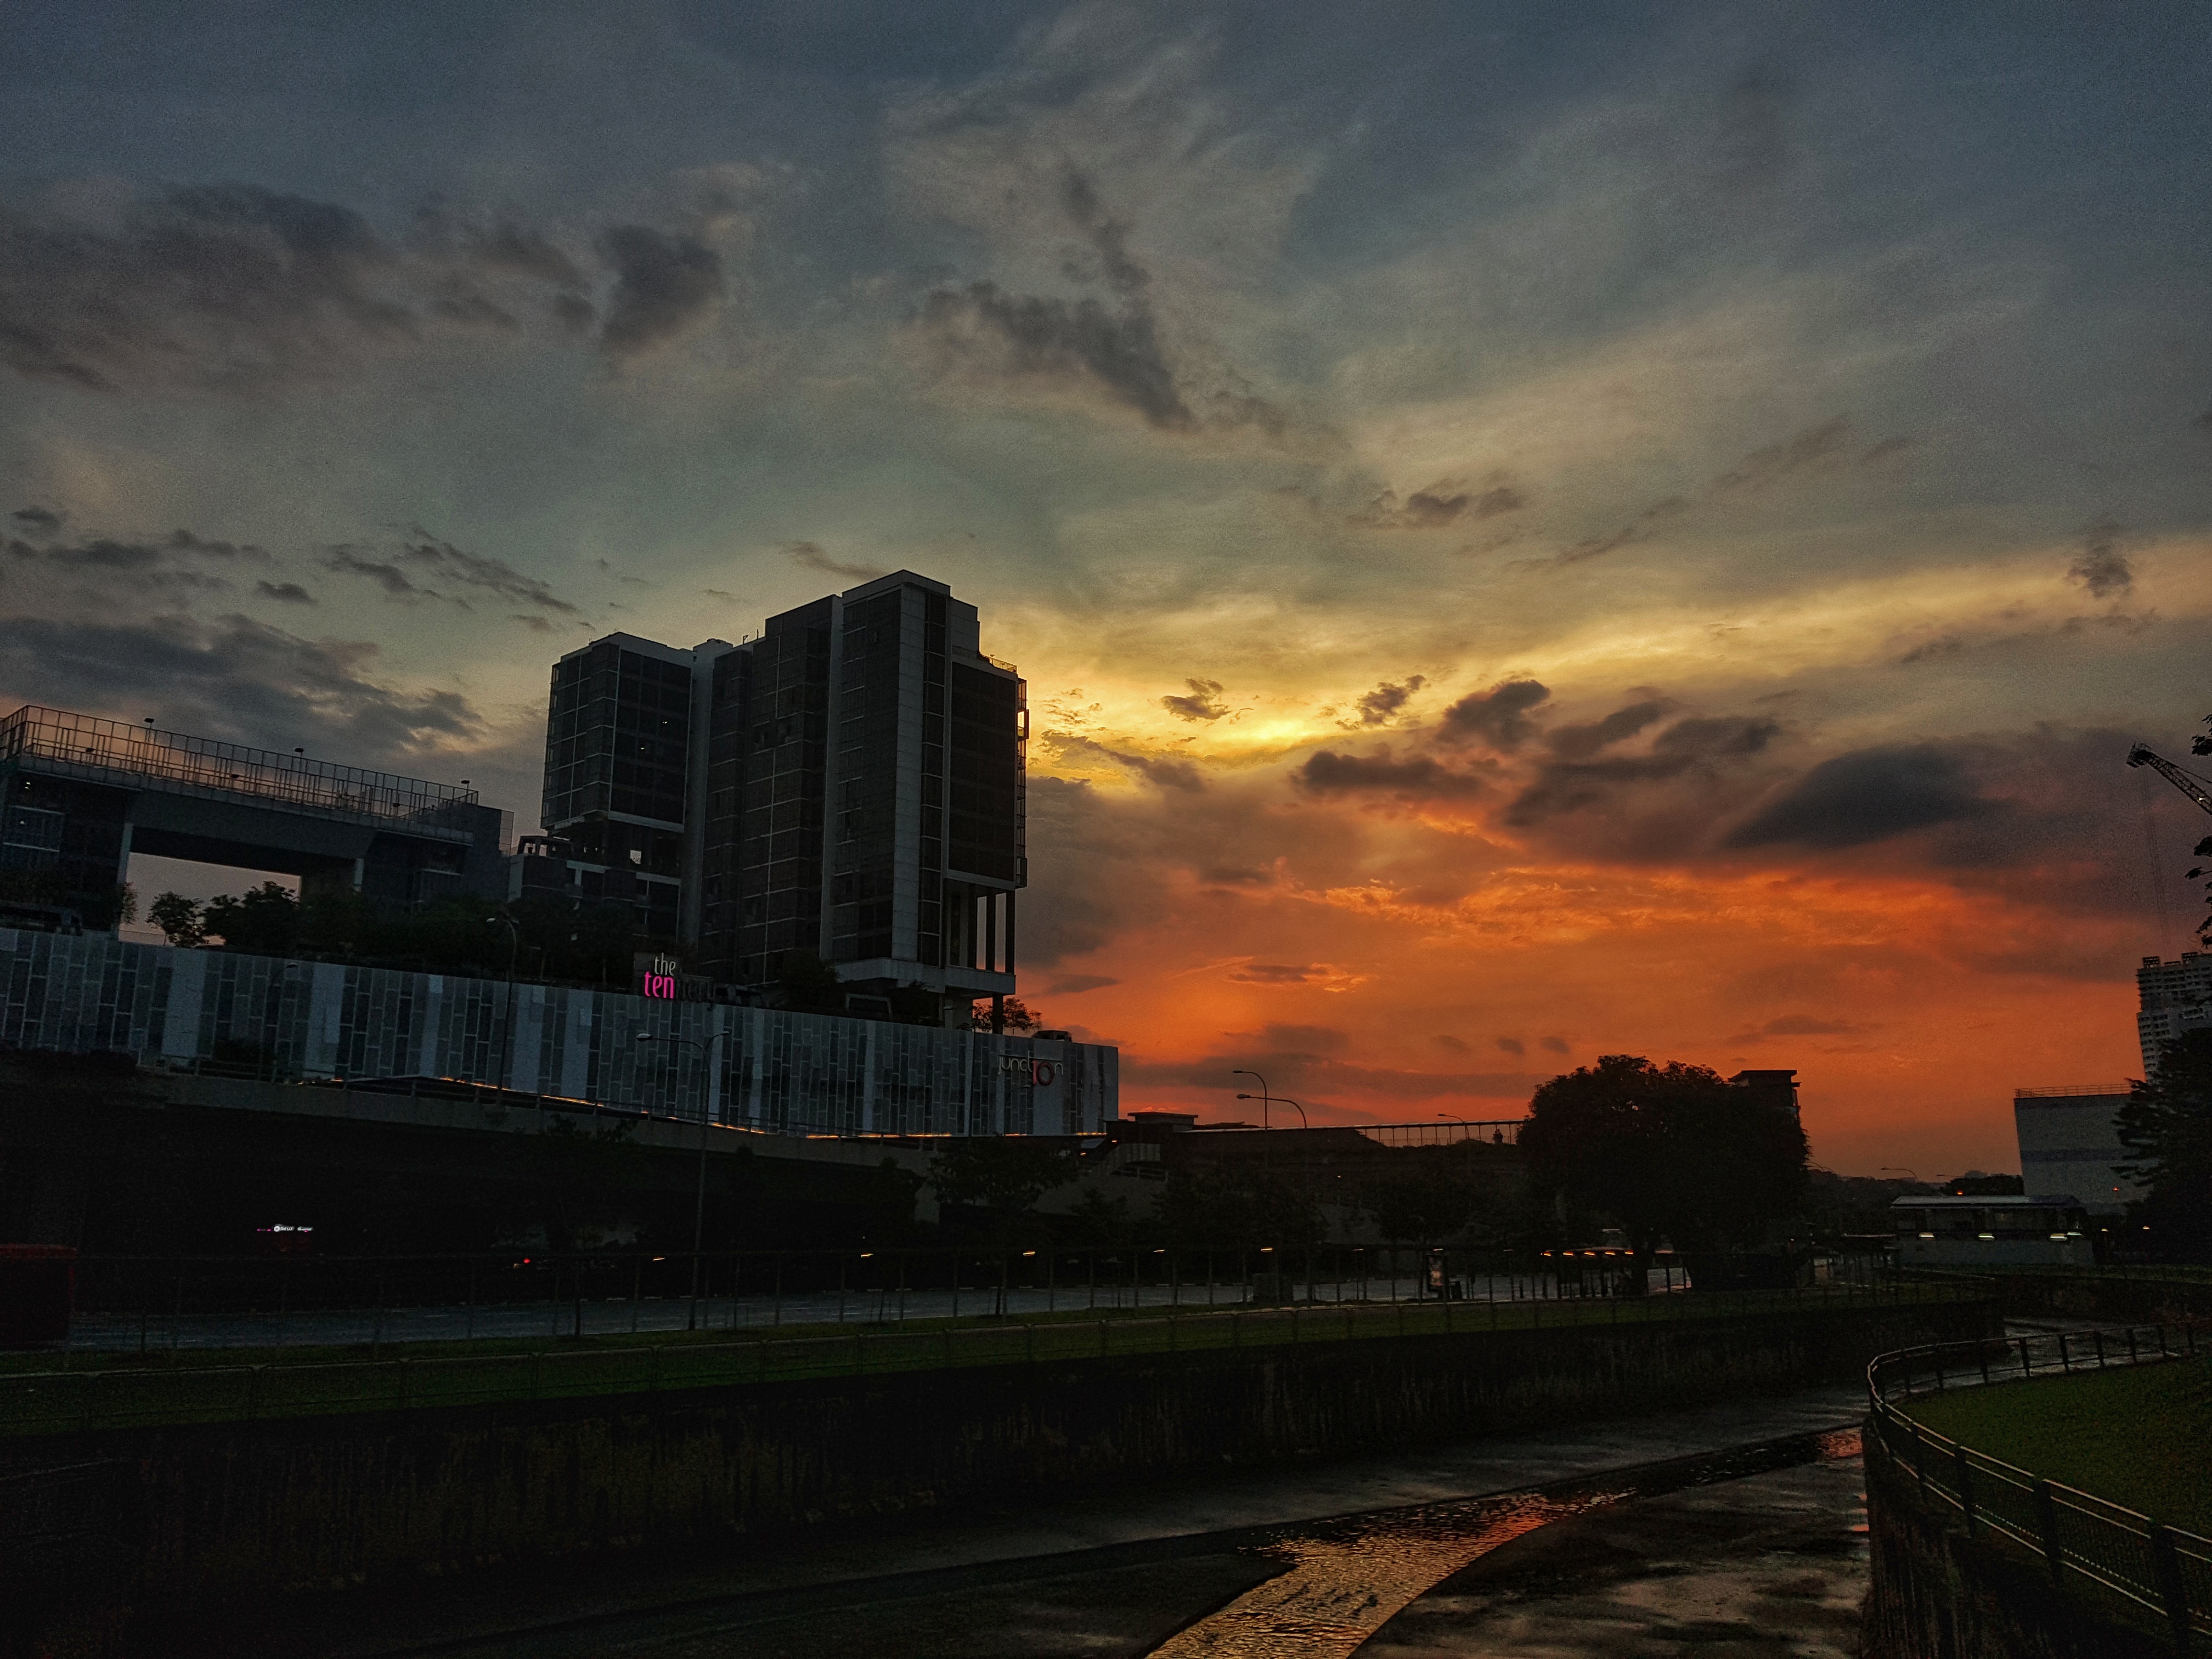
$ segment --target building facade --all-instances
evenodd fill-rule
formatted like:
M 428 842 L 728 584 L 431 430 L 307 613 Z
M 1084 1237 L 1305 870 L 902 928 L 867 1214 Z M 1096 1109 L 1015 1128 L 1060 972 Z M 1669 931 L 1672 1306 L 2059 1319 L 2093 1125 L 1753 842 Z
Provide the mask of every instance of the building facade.
M 2154 956 L 2144 956 L 2137 973 L 2140 1002 L 2137 1024 L 2145 1078 L 2155 1078 L 2159 1054 L 2163 1044 L 2191 1030 L 2212 1027 L 2212 952 L 2183 951 L 2178 960 L 2168 962 Z
M 2091 1215 L 2121 1215 L 2129 1201 L 2142 1195 L 2142 1187 L 2121 1169 L 2134 1158 L 2118 1139 L 2117 1115 L 2130 1097 L 2125 1085 L 2016 1089 L 2014 1107 L 2023 1183 L 2028 1191 L 2071 1194 Z
M 259 1054 L 270 1075 L 301 1081 L 437 1077 L 626 1109 L 791 1134 L 1069 1134 L 1097 1133 L 1118 1114 L 1118 1054 L 1111 1047 L 752 1007 L 661 1000 L 616 993 L 136 944 L 103 934 L 57 935 L 0 927 L 0 1048 L 130 1054 L 143 1066 L 191 1066 L 218 1054 Z
M 644 931 L 690 946 L 696 969 L 720 984 L 751 987 L 775 981 L 795 952 L 821 957 L 858 995 L 925 997 L 957 1019 L 973 1000 L 1015 990 L 1016 895 L 1025 884 L 1025 691 L 1018 671 L 981 653 L 979 614 L 941 583 L 903 570 L 768 619 L 760 638 L 736 646 L 712 640 L 686 651 L 618 634 L 590 644 L 556 665 L 549 710 L 544 829 L 518 862 L 517 889 L 634 904 Z

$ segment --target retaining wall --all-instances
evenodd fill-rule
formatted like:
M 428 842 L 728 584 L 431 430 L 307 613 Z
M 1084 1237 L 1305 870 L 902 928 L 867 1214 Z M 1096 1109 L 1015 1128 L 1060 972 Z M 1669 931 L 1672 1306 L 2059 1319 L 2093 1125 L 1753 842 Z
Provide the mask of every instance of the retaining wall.
M 2212 1281 L 2100 1274 L 2008 1273 L 1993 1275 L 2006 1312 L 2019 1315 L 2050 1315 L 2090 1319 L 2110 1323 L 2179 1323 L 2212 1320 Z
M 749 1385 L 674 1394 L 134 1431 L 0 1443 L 0 1501 L 15 1492 L 17 1522 L 1 1529 L 0 1597 L 77 1609 L 104 1599 L 162 1627 L 270 1597 L 599 1552 L 677 1547 L 888 1513 L 1045 1493 L 1068 1497 L 1116 1482 L 1551 1425 L 1853 1378 L 1879 1351 L 1996 1333 L 2000 1316 L 1993 1301 L 1540 1331 L 1468 1334 Z
M 1861 1636 L 1864 1659 L 2151 1659 L 2174 1652 L 2171 1643 L 2147 1626 L 2121 1622 L 2057 1586 L 2043 1565 L 1984 1538 L 1969 1538 L 1961 1527 L 1921 1500 L 1913 1475 L 1885 1450 L 1871 1419 L 1864 1431 L 1872 1577 Z

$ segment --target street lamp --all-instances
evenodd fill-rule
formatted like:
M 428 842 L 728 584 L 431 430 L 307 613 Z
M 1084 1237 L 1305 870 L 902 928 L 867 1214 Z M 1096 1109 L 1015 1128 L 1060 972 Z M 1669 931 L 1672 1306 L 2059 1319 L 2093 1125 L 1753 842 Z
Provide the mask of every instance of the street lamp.
M 696 1330 L 703 1247 L 703 1215 L 708 1152 L 713 1098 L 711 1061 L 714 1043 L 728 1036 L 727 1028 L 716 1029 L 705 1041 L 672 1034 L 662 1035 L 635 1030 L 632 1039 L 640 1044 L 659 1042 L 701 1047 L 703 1064 L 708 1066 L 708 1088 L 702 1098 L 702 1119 L 695 1212 L 695 1232 L 690 1309 L 687 1317 L 687 1330 Z
M 1247 1100 L 1257 1097 L 1263 1098 L 1263 1115 L 1267 1101 L 1271 1100 L 1275 1103 L 1287 1103 L 1292 1105 L 1299 1113 L 1302 1127 L 1310 1129 L 1310 1124 L 1301 1104 L 1294 1100 L 1285 1097 L 1255 1097 L 1249 1094 L 1239 1094 L 1237 1099 Z
M 1253 1077 L 1261 1083 L 1261 1094 L 1257 1097 L 1261 1100 L 1263 1110 L 1263 1130 L 1270 1127 L 1268 1108 L 1273 1097 L 1267 1091 L 1267 1086 L 1264 1079 L 1255 1072 L 1243 1068 L 1232 1068 L 1231 1075 L 1248 1075 Z M 1237 1097 L 1243 1101 L 1255 1097 L 1248 1094 L 1241 1094 Z

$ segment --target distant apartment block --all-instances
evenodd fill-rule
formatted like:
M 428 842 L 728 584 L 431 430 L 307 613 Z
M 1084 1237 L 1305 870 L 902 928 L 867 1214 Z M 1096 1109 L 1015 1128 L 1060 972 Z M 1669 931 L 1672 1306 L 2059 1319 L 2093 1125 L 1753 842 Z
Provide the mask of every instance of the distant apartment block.
M 2162 961 L 2158 956 L 2144 956 L 2137 972 L 2140 1003 L 2137 1024 L 2145 1078 L 2155 1077 L 2161 1045 L 2190 1030 L 2212 1027 L 2212 952 L 2183 951 L 2177 961 Z
M 981 653 L 978 611 L 931 579 L 902 571 L 769 618 L 759 638 L 738 645 L 711 639 L 685 651 L 620 633 L 590 643 L 555 665 L 549 710 L 543 836 L 524 842 L 514 890 L 631 905 L 644 932 L 693 947 L 694 969 L 718 983 L 755 986 L 775 979 L 793 951 L 820 955 L 857 994 L 926 993 L 957 1018 L 972 1000 L 1014 991 L 1018 893 L 1025 884 L 1025 687 L 1015 668 Z
M 2130 1097 L 2126 1085 L 2016 1089 L 2013 1103 L 2023 1184 L 2027 1192 L 2070 1194 L 2088 1213 L 2110 1216 L 2122 1213 L 2128 1201 L 2141 1195 L 2142 1188 L 2120 1170 L 2133 1158 L 2118 1139 L 2116 1115 Z
M 100 929 L 112 926 L 115 896 L 133 852 L 297 877 L 305 893 L 330 886 L 355 890 L 386 909 L 466 893 L 495 896 L 505 887 L 505 814 L 480 804 L 475 791 L 246 746 L 29 705 L 0 720 L 0 869 L 45 874 L 55 909 Z

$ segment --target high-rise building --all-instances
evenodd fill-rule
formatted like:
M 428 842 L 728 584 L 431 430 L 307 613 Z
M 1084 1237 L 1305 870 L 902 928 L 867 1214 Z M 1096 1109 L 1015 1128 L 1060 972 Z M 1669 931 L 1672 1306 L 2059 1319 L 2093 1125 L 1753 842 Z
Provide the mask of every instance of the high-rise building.
M 1015 989 L 1016 894 L 1024 884 L 1025 688 L 1016 670 L 981 653 L 979 614 L 941 583 L 903 570 L 769 618 L 758 639 L 735 647 L 714 640 L 686 651 L 617 634 L 573 652 L 556 665 L 549 719 L 544 824 L 553 836 L 526 849 L 548 857 L 519 861 L 526 888 L 632 904 L 645 931 L 691 945 L 696 969 L 724 984 L 761 984 L 780 976 L 794 951 L 825 958 L 858 996 L 927 995 L 951 1012 Z
M 2164 1043 L 2190 1030 L 2212 1027 L 2212 952 L 2183 951 L 2177 961 L 2166 962 L 2155 956 L 2144 956 L 2137 973 L 2140 1002 L 2138 1032 L 2145 1078 L 2155 1078 L 2160 1051 Z

